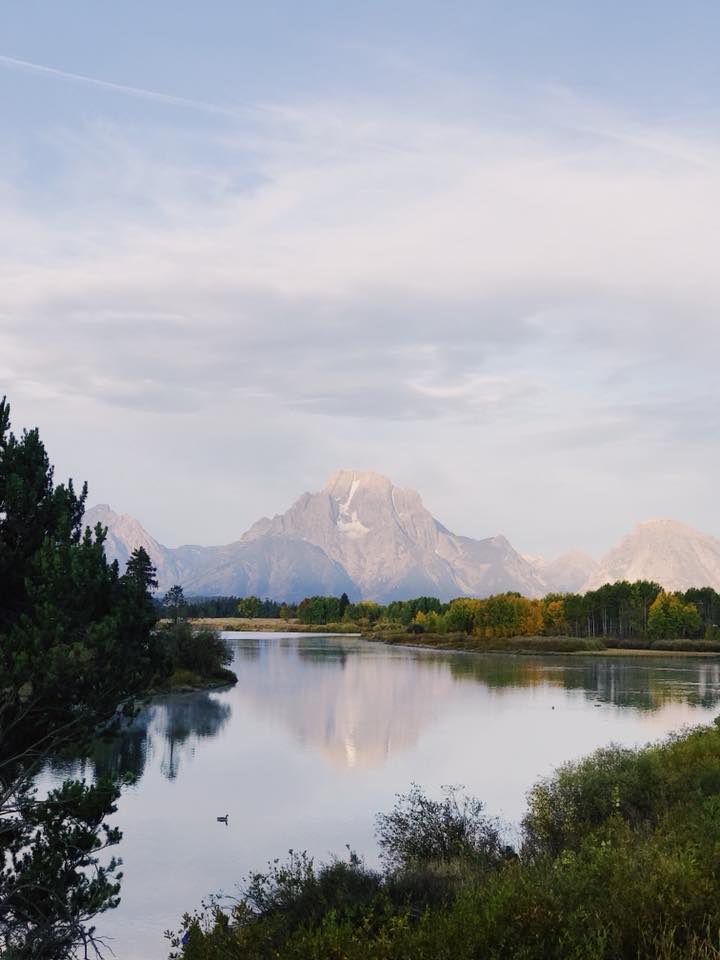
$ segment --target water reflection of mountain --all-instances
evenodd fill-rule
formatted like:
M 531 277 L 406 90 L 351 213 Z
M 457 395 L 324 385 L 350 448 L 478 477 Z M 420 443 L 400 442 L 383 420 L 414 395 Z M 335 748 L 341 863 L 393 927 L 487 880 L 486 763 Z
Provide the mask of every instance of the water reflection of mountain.
M 333 764 L 348 767 L 381 765 L 391 752 L 406 750 L 415 745 L 420 731 L 452 694 L 454 682 L 445 662 L 421 664 L 413 653 L 390 660 L 372 650 L 368 656 L 355 641 L 300 641 L 292 639 L 267 642 L 260 658 L 247 670 L 243 661 L 244 651 L 241 646 L 235 666 L 239 679 L 236 691 L 242 702 L 256 713 L 272 717 L 291 729 L 301 743 L 316 745 Z
M 113 738 L 99 741 L 84 762 L 90 775 L 132 773 L 139 778 L 152 760 L 166 778 L 173 779 L 200 742 L 217 736 L 238 708 L 291 731 L 297 742 L 318 748 L 335 767 L 381 767 L 391 754 L 412 750 L 424 730 L 467 694 L 476 695 L 484 713 L 502 723 L 500 697 L 515 696 L 522 687 L 563 691 L 589 701 L 642 711 L 650 723 L 662 722 L 674 704 L 679 710 L 677 725 L 690 720 L 687 710 L 696 707 L 710 708 L 720 703 L 720 662 L 684 659 L 449 654 L 370 645 L 351 638 L 245 637 L 238 642 L 234 668 L 240 680 L 235 688 L 226 694 L 200 693 L 168 696 L 151 702 Z M 243 737 L 243 717 L 239 716 L 232 736 Z
M 133 774 L 137 778 L 141 777 L 149 760 L 159 752 L 160 768 L 163 774 L 170 779 L 175 779 L 182 760 L 194 753 L 196 741 L 215 737 L 228 721 L 231 714 L 231 706 L 204 692 L 190 694 L 172 695 L 154 700 L 139 711 L 135 717 L 125 722 L 116 735 L 98 740 L 82 762 L 94 776 Z
M 349 767 L 382 765 L 391 753 L 413 748 L 425 726 L 445 709 L 457 693 L 457 684 L 469 681 L 496 695 L 534 686 L 582 693 L 588 700 L 651 713 L 674 703 L 708 708 L 720 702 L 720 663 L 709 661 L 640 658 L 546 657 L 433 653 L 368 646 L 350 639 L 277 638 L 252 647 L 252 662 L 247 662 L 243 643 L 239 646 L 236 671 L 241 678 L 236 691 L 244 705 L 292 730 L 298 741 L 319 747 L 332 764 Z
M 548 685 L 571 690 L 582 690 L 587 698 L 620 706 L 652 711 L 672 702 L 710 708 L 720 703 L 720 662 L 713 660 L 637 657 L 606 657 L 540 658 L 528 656 L 477 656 L 458 654 L 447 658 L 454 677 L 482 683 L 494 688 Z

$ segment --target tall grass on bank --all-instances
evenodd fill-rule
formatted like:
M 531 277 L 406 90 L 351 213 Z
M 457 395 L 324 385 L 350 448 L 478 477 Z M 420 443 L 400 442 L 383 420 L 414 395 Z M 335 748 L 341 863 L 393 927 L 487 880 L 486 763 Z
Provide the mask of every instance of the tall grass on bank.
M 487 639 L 463 633 L 453 633 L 437 634 L 400 632 L 395 631 L 366 635 L 367 639 L 405 645 L 425 646 L 441 649 L 455 649 L 475 652 L 546 653 L 564 653 L 599 652 L 607 649 L 604 643 L 598 638 L 588 638 L 561 636 L 522 636 Z
M 679 734 L 662 743 L 639 750 L 610 747 L 562 768 L 530 790 L 518 848 L 510 849 L 503 842 L 501 826 L 486 818 L 479 803 L 453 794 L 435 802 L 415 788 L 378 822 L 378 840 L 385 857 L 382 871 L 370 870 L 355 856 L 318 866 L 300 854 L 252 877 L 239 901 L 227 912 L 216 907 L 184 918 L 187 943 L 180 945 L 176 936 L 173 956 L 188 960 L 321 960 L 463 960 L 519 958 L 523 960 L 707 960 L 720 957 L 720 728 L 713 726 Z
M 720 642 L 684 638 L 653 640 L 619 640 L 611 638 L 559 636 L 519 636 L 489 639 L 463 633 L 448 633 L 440 634 L 391 631 L 364 633 L 365 639 L 403 645 L 425 646 L 440 649 L 462 650 L 483 653 L 507 652 L 512 653 L 596 653 L 614 650 L 701 653 L 713 655 L 720 652 Z

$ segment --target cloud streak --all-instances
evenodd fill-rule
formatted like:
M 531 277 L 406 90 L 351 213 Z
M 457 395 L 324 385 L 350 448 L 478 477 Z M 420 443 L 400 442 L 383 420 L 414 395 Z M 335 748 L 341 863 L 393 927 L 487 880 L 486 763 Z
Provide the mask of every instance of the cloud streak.
M 240 121 L 247 118 L 248 113 L 261 110 L 256 106 L 244 105 L 231 108 L 205 101 L 171 94 L 164 92 L 106 80 L 0 54 L 0 65 L 8 69 L 32 73 L 51 78 L 65 80 L 133 97 L 225 117 Z

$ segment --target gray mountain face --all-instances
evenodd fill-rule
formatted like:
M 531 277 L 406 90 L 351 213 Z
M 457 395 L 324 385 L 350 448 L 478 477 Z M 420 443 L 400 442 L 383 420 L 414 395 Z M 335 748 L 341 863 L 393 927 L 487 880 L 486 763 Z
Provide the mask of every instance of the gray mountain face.
M 598 562 L 582 551 L 571 551 L 551 560 L 547 560 L 542 557 L 526 557 L 531 564 L 535 573 L 547 585 L 547 592 L 568 593 L 581 592 L 585 584 L 595 573 L 598 568 Z
M 720 590 L 720 541 L 670 520 L 644 522 L 598 563 L 580 552 L 568 553 L 553 561 L 521 556 L 503 536 L 477 540 L 453 534 L 429 514 L 417 492 L 397 487 L 377 473 L 342 470 L 333 475 L 320 492 L 303 494 L 285 513 L 257 521 L 239 540 L 224 546 L 167 548 L 151 537 L 135 519 L 99 504 L 86 512 L 85 522 L 92 527 L 98 522 L 108 528 L 106 553 L 123 567 L 133 549 L 143 545 L 157 568 L 160 592 L 180 583 L 188 595 L 254 595 L 295 602 L 310 594 L 347 594 L 353 599 L 372 599 L 383 602 L 428 594 L 446 600 L 462 595 L 479 597 L 512 590 L 533 598 L 549 592 L 581 592 L 617 580 L 651 579 L 672 590 L 709 585 Z
M 237 541 L 226 546 L 206 547 L 189 545 L 173 548 L 163 546 L 150 536 L 134 518 L 113 512 L 107 505 L 99 505 L 86 512 L 84 522 L 93 528 L 98 522 L 108 529 L 105 551 L 110 561 L 118 560 L 122 572 L 131 552 L 142 545 L 157 568 L 158 590 L 164 592 L 175 584 L 181 584 L 188 595 L 264 596 L 295 601 L 314 593 L 334 595 L 353 592 L 356 587 L 341 566 L 328 558 L 321 549 L 309 543 L 289 537 L 281 541 L 271 535 L 251 542 Z
M 502 536 L 478 541 L 454 535 L 431 516 L 416 491 L 395 487 L 388 478 L 375 473 L 343 470 L 333 474 L 320 492 L 301 496 L 286 513 L 257 522 L 243 537 L 244 542 L 269 536 L 298 538 L 313 543 L 345 569 L 356 586 L 355 594 L 383 602 L 420 595 L 433 595 L 445 600 L 460 595 L 484 596 L 503 590 L 517 590 L 529 596 L 539 596 L 544 586 L 530 566 Z
M 683 591 L 693 587 L 710 586 L 720 591 L 720 540 L 673 520 L 659 519 L 642 523 L 601 559 L 599 564 L 584 586 L 584 590 L 596 589 L 605 583 L 625 580 L 632 581 L 642 579 L 658 582 L 666 589 Z
M 258 595 L 293 601 L 318 592 L 384 601 L 427 594 L 446 599 L 462 595 L 482 596 L 511 589 L 532 597 L 542 595 L 546 585 L 503 536 L 477 540 L 454 535 L 432 517 L 415 491 L 395 487 L 387 478 L 371 472 L 340 471 L 332 476 L 320 492 L 303 494 L 284 514 L 256 522 L 239 541 L 220 547 L 185 546 L 168 549 L 149 535 L 136 520 L 102 505 L 89 509 L 84 521 L 93 527 L 98 521 L 109 529 L 105 548 L 110 559 L 118 559 L 122 569 L 131 551 L 142 545 L 157 567 L 160 592 L 179 582 L 189 595 Z
M 180 571 L 174 551 L 165 547 L 148 534 L 136 519 L 126 514 L 117 514 L 108 504 L 98 504 L 86 511 L 82 522 L 93 530 L 98 523 L 107 529 L 105 552 L 109 561 L 117 560 L 122 573 L 132 551 L 140 547 L 146 550 L 157 569 L 159 582 L 171 584 L 179 582 Z

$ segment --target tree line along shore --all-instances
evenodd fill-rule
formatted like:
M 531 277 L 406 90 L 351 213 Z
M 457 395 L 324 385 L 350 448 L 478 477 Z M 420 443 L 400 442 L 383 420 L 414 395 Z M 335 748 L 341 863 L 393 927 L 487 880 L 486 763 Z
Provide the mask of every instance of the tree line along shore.
M 583 594 L 550 594 L 537 600 L 507 591 L 483 599 L 462 597 L 444 603 L 433 597 L 422 597 L 382 604 L 369 601 L 351 602 L 347 596 L 311 596 L 294 605 L 252 597 L 187 601 L 187 615 L 199 622 L 231 630 L 243 629 L 349 633 L 359 633 L 370 639 L 460 649 L 553 652 L 596 652 L 632 650 L 654 652 L 720 653 L 720 594 L 711 587 L 697 587 L 681 592 L 665 591 L 658 582 L 646 581 L 617 582 Z

